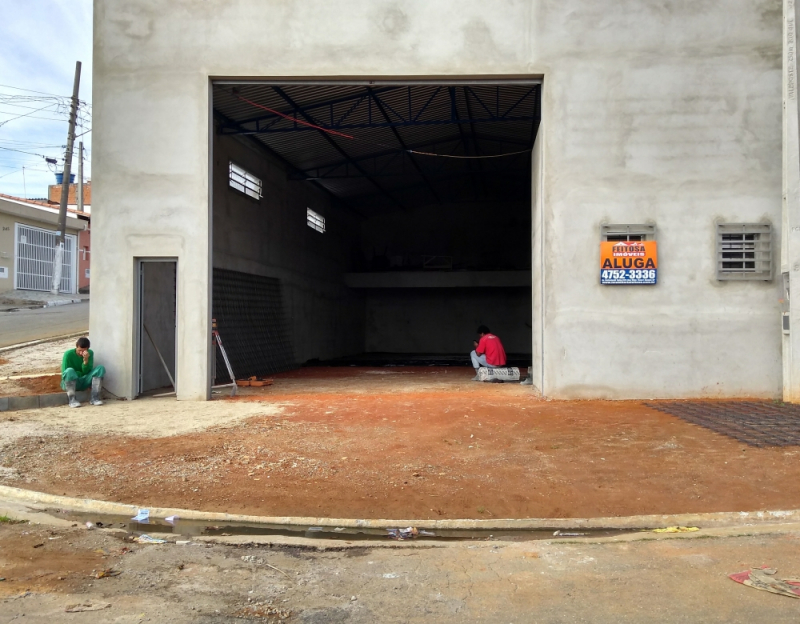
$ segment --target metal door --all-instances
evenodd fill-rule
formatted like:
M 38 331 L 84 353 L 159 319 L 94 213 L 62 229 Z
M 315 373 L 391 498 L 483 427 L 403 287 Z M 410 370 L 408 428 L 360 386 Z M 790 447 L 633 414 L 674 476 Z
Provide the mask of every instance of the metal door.
M 53 273 L 53 267 L 56 239 L 56 232 L 17 223 L 15 227 L 15 289 L 49 291 L 52 285 Z M 62 264 L 62 275 L 59 292 L 71 294 L 75 292 L 76 276 L 76 236 L 68 234 L 65 238 L 65 245 Z

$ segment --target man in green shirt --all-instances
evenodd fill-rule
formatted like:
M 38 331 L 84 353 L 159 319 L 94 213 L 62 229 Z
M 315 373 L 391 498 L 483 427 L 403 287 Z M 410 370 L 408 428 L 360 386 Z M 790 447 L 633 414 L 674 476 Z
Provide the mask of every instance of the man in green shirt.
M 102 405 L 103 403 L 100 397 L 105 370 L 103 366 L 94 367 L 93 356 L 93 351 L 89 349 L 90 343 L 89 339 L 83 336 L 77 340 L 75 349 L 71 349 L 65 352 L 62 360 L 61 371 L 62 375 L 61 388 L 67 392 L 70 407 L 80 407 L 80 403 L 76 397 L 76 391 L 85 390 L 91 386 L 91 392 L 90 405 Z

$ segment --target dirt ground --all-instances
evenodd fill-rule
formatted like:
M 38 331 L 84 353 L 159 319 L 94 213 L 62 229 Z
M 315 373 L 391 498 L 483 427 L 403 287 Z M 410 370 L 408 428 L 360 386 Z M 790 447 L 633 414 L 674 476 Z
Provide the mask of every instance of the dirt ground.
M 470 382 L 471 368 L 345 368 L 307 368 L 276 376 L 272 387 L 243 389 L 238 399 L 219 398 L 204 404 L 178 402 L 170 398 L 109 402 L 103 407 L 60 408 L 3 414 L 0 430 L 0 483 L 42 491 L 152 506 L 177 507 L 258 515 L 385 518 L 479 518 L 580 517 L 799 508 L 800 504 L 800 448 L 754 448 L 634 402 L 583 401 L 573 402 L 542 401 L 527 387 L 516 384 L 483 384 Z
M 56 393 L 61 391 L 60 383 L 61 379 L 60 374 L 53 374 L 7 380 L 0 382 L 0 397 L 7 396 L 26 396 Z
M 133 544 L 126 533 L 91 529 L 61 521 L 54 526 L 32 524 L 0 525 L 0 622 L 80 622 L 84 624 L 153 622 L 218 624 L 248 621 L 297 624 L 348 624 L 453 622 L 637 624 L 646 623 L 749 623 L 795 624 L 800 616 L 800 600 L 759 591 L 731 581 L 727 575 L 763 565 L 777 568 L 779 576 L 800 576 L 800 534 L 796 526 L 763 533 L 679 538 L 629 537 L 594 541 L 470 541 L 445 544 L 379 541 L 357 542 L 305 539 L 288 543 L 278 538 L 193 538 L 169 535 L 166 545 Z M 77 605 L 100 610 L 69 613 Z
M 61 357 L 67 349 L 74 347 L 75 338 L 68 338 L 55 341 L 47 342 L 11 350 L 0 352 L 0 397 L 17 396 L 25 396 L 54 393 L 60 391 L 60 369 Z

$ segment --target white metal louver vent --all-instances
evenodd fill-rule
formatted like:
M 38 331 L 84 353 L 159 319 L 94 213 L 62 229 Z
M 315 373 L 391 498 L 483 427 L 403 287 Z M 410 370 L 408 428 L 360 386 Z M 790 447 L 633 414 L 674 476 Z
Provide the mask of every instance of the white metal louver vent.
M 262 197 L 262 181 L 257 177 L 230 161 L 229 166 L 229 186 L 257 200 Z
M 716 248 L 717 252 L 716 272 L 718 280 L 759 280 L 768 281 L 772 279 L 772 233 L 770 224 L 717 224 Z
M 307 208 L 307 225 L 318 232 L 323 233 L 325 232 L 325 218 L 321 215 L 317 213 L 309 208 Z

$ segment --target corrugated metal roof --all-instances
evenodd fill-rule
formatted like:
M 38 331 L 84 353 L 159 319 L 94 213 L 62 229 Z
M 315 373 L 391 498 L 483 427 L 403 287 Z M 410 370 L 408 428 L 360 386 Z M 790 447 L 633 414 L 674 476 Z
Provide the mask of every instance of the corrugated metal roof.
M 220 133 L 247 133 L 290 165 L 290 179 L 311 179 L 361 213 L 444 202 L 494 198 L 523 199 L 530 195 L 530 158 L 528 153 L 491 159 L 468 160 L 413 154 L 406 150 L 424 151 L 442 156 L 489 156 L 531 149 L 540 120 L 541 85 L 418 85 L 414 86 L 306 85 L 269 86 L 262 84 L 214 86 L 214 108 L 220 120 Z

